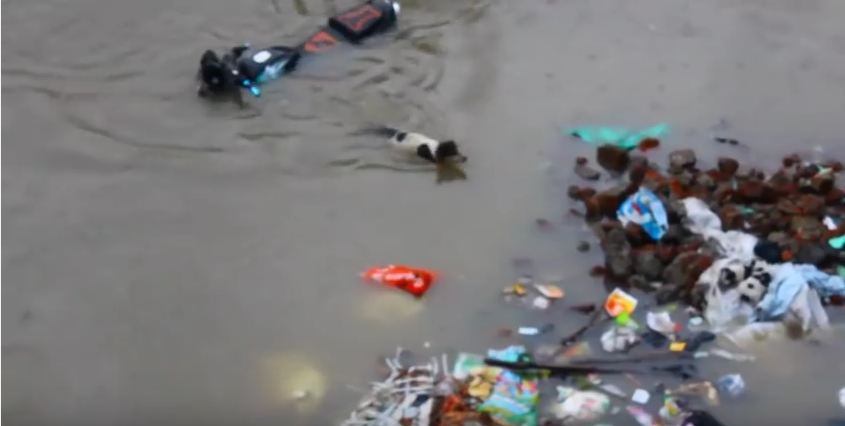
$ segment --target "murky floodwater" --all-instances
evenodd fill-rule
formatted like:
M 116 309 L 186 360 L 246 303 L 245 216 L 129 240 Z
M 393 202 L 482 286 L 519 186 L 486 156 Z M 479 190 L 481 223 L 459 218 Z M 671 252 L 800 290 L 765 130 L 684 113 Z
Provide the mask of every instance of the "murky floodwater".
M 497 291 L 514 276 L 513 259 L 531 258 L 537 275 L 562 277 L 570 301 L 592 301 L 604 293 L 586 269 L 600 260 L 598 252 L 577 253 L 574 242 L 591 236 L 577 218 L 566 217 L 565 187 L 576 180 L 569 170 L 575 155 L 590 155 L 589 148 L 558 136 L 559 125 L 591 123 L 638 125 L 664 121 L 676 126 L 663 147 L 697 146 L 705 163 L 728 151 L 744 161 L 771 167 L 783 153 L 824 145 L 826 152 L 845 158 L 841 121 L 845 107 L 845 3 L 837 0 L 707 1 L 667 0 L 405 1 L 399 32 L 303 61 L 298 71 L 243 108 L 197 100 L 193 78 L 201 51 L 245 42 L 295 44 L 321 23 L 326 15 L 353 3 L 316 0 L 193 1 L 11 0 L 3 2 L 2 130 L 3 142 L 3 417 L 10 425 L 335 424 L 351 410 L 382 356 L 399 345 L 420 351 L 427 340 L 433 352 L 482 349 L 503 343 L 495 330 L 538 316 L 501 305 Z M 710 374 L 743 371 L 750 389 L 748 400 L 717 411 L 730 424 L 821 424 L 842 414 L 834 392 L 845 383 L 842 335 L 824 344 L 794 343 L 764 347 L 756 364 L 712 366 Z M 385 122 L 456 139 L 469 157 L 466 181 L 437 185 L 431 172 L 395 159 L 376 141 L 346 135 L 369 122 Z M 359 283 L 356 275 L 366 266 L 401 261 L 439 269 L 446 278 L 422 301 Z M 737 151 L 708 141 L 709 130 L 721 121 L 751 148 Z M 556 321 L 561 335 L 578 323 L 561 309 L 539 315 Z M 289 400 L 296 383 L 306 383 L 317 397 L 298 405 Z M 542 234 L 532 226 L 537 217 L 551 218 L 559 229 Z

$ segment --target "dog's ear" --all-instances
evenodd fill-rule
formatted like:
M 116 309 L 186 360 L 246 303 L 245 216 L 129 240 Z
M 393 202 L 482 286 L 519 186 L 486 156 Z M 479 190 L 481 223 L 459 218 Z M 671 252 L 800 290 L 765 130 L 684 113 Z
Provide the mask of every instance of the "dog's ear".
M 418 146 L 416 152 L 418 156 L 429 161 L 433 162 L 437 162 L 434 155 L 431 151 L 428 145 L 423 144 L 423 145 Z

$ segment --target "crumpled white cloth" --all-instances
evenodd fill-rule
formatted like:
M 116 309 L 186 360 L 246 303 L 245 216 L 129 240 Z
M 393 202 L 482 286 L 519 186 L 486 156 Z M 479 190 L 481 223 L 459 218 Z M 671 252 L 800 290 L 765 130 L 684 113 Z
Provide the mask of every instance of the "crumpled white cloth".
M 712 211 L 704 201 L 694 197 L 689 197 L 682 200 L 686 213 L 684 224 L 687 229 L 696 234 L 701 235 L 718 250 L 722 256 L 746 260 L 754 259 L 754 248 L 758 242 L 758 238 L 750 234 L 739 231 L 723 231 L 720 218 Z
M 742 299 L 741 282 L 735 287 L 722 290 L 719 282 L 722 270 L 728 268 L 735 270 L 743 268 L 747 263 L 735 258 L 725 258 L 718 260 L 700 276 L 697 285 L 707 286 L 705 316 L 709 323 L 717 328 L 725 328 L 731 325 L 742 325 L 757 321 L 763 322 L 789 320 L 799 323 L 805 332 L 819 328 L 827 328 L 829 324 L 828 317 L 821 303 L 821 296 L 845 295 L 845 282 L 841 277 L 824 273 L 812 265 L 797 265 L 790 263 L 768 266 L 767 272 L 772 275 L 772 280 L 762 300 L 755 304 Z
M 750 326 L 744 332 L 755 334 L 765 328 L 767 333 L 783 327 L 763 327 L 763 323 L 791 322 L 799 324 L 804 332 L 829 328 L 829 320 L 820 299 L 833 295 L 845 295 L 845 281 L 842 277 L 828 274 L 811 265 L 786 263 L 771 265 L 754 260 L 754 248 L 758 240 L 755 236 L 739 231 L 722 231 L 720 219 L 702 200 L 692 197 L 682 200 L 687 215 L 683 224 L 692 232 L 704 236 L 723 257 L 717 260 L 699 276 L 697 285 L 706 287 L 704 316 L 716 331 L 741 330 L 736 327 Z M 763 289 L 753 278 L 757 273 L 766 273 L 772 277 L 767 288 Z M 726 275 L 737 278 L 734 283 L 722 282 L 724 270 L 731 271 Z M 745 276 L 748 269 L 753 269 L 750 276 Z M 749 297 L 750 293 L 761 297 Z

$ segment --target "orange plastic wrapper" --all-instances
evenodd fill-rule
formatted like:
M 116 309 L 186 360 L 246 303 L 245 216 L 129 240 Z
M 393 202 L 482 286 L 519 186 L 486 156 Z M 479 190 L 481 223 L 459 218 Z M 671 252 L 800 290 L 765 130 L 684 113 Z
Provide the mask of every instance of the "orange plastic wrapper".
M 613 317 L 616 317 L 623 313 L 630 314 L 634 311 L 639 301 L 634 297 L 621 289 L 617 288 L 607 297 L 605 304 L 605 308 L 608 314 Z
M 390 265 L 382 267 L 380 266 L 370 268 L 361 274 L 365 280 L 391 286 L 405 291 L 419 298 L 424 295 L 437 278 L 437 274 L 430 270 L 416 267 L 400 265 Z

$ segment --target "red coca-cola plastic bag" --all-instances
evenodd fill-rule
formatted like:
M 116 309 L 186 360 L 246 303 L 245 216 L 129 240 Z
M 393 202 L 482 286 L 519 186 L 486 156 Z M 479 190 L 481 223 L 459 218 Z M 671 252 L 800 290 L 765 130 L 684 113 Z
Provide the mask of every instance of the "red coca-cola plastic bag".
M 402 265 L 389 265 L 383 267 L 379 266 L 370 268 L 361 274 L 362 278 L 368 281 L 384 284 L 401 289 L 419 298 L 423 296 L 437 278 L 437 274 L 433 271 L 422 268 Z

